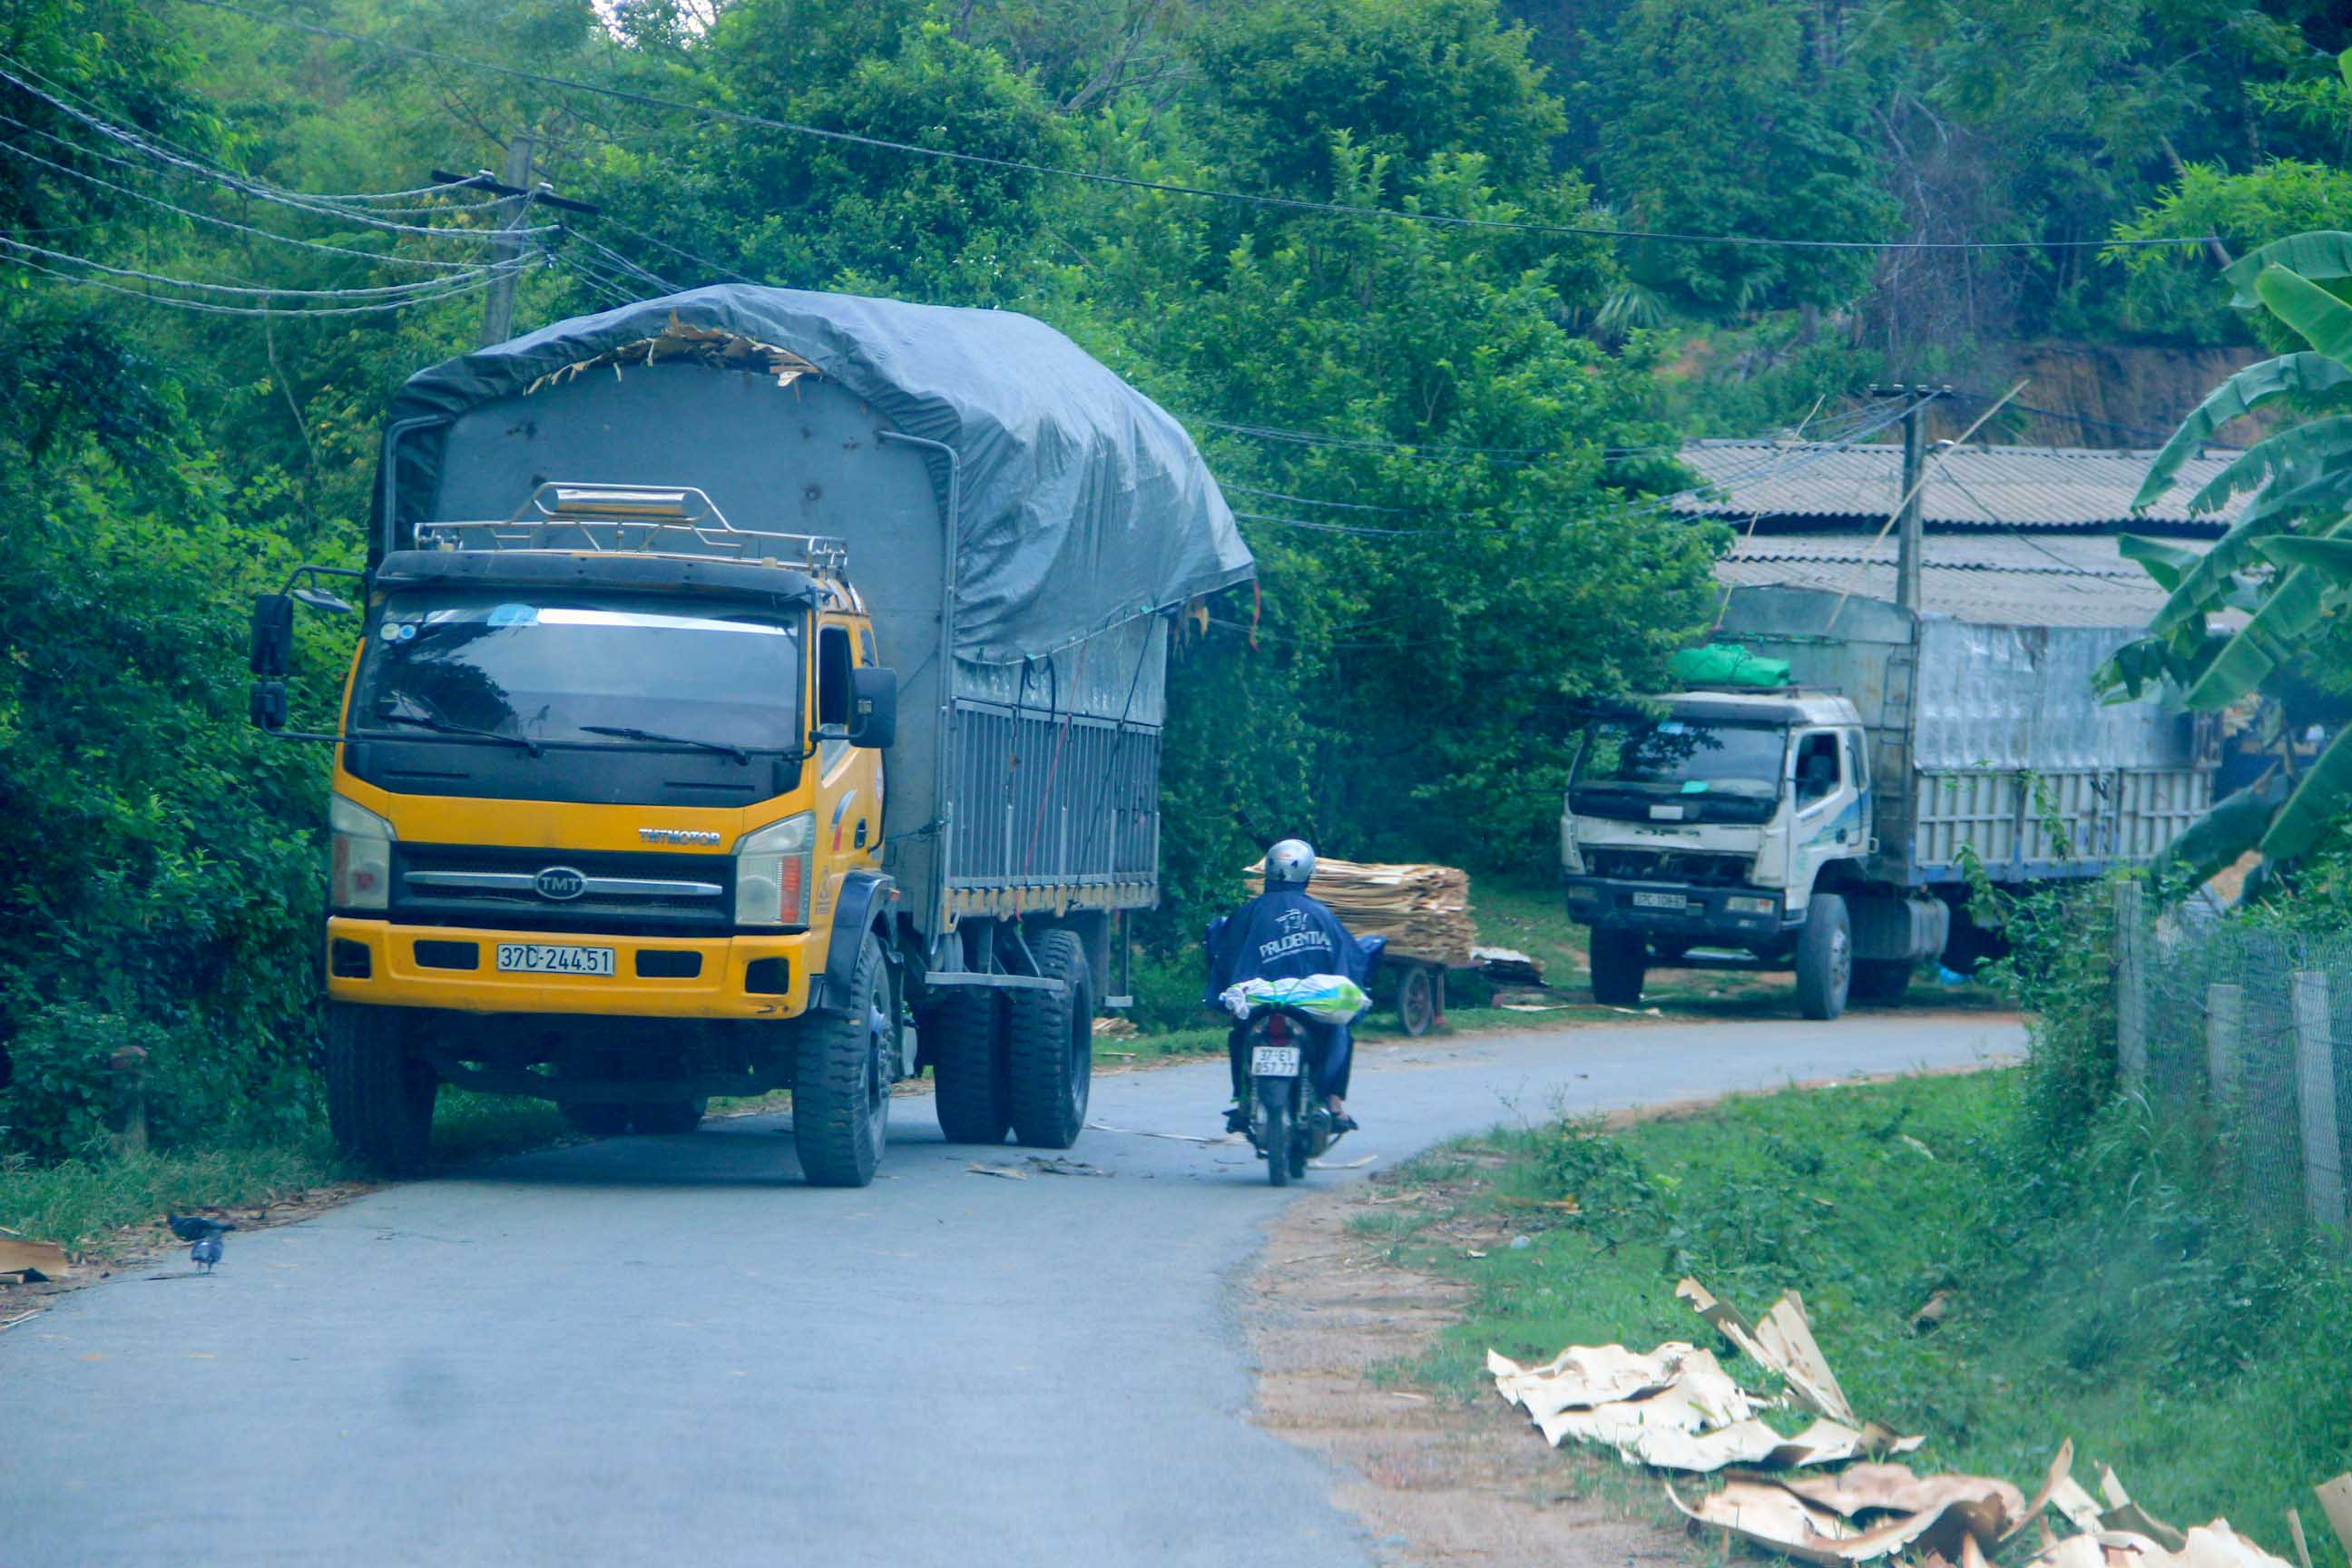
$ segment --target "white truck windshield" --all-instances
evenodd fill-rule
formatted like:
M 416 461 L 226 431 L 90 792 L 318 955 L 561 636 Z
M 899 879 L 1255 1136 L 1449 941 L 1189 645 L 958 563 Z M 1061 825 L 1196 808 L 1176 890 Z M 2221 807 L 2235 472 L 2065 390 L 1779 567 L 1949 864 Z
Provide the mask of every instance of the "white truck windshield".
M 797 616 L 764 606 L 636 595 L 495 592 L 394 593 L 373 616 L 353 698 L 352 726 L 373 733 L 477 733 L 517 742 L 625 745 L 658 737 L 730 749 L 794 752 L 800 749 L 801 630 Z
M 1777 797 L 1784 773 L 1789 731 L 1782 726 L 1668 719 L 1654 721 L 1601 721 L 1591 726 L 1573 778 L 1581 785 L 1610 785 L 1643 793 L 1685 794 L 1717 793 L 1750 797 Z

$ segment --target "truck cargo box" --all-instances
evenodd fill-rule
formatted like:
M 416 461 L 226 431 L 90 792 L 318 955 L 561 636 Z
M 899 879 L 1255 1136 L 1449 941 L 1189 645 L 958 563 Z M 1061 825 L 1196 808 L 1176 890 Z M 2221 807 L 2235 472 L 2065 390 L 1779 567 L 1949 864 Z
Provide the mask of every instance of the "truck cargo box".
M 1164 721 L 1169 610 L 1251 575 L 1255 568 L 1215 482 L 1178 423 L 1061 334 L 1024 315 L 730 285 L 704 289 L 568 321 L 417 374 L 395 401 L 375 497 L 374 552 L 408 547 L 419 523 L 512 516 L 541 482 L 696 486 L 737 526 L 838 537 L 902 690 L 883 826 L 890 868 L 926 931 L 950 914 L 1146 906 L 1157 897 L 1159 734 Z
M 1942 616 L 1917 616 L 1882 600 L 1803 588 L 1751 585 L 1733 591 L 1718 633 L 1759 655 L 1787 660 L 1798 685 L 1831 689 L 1853 700 L 1872 738 L 1870 764 L 1878 847 L 1871 875 L 1911 887 L 1963 879 L 1966 846 L 1995 881 L 2097 876 L 2112 866 L 2146 864 L 2210 805 L 2215 738 L 2210 723 L 2154 700 L 2104 705 L 2094 695 L 2094 671 L 2144 627 L 1989 625 Z

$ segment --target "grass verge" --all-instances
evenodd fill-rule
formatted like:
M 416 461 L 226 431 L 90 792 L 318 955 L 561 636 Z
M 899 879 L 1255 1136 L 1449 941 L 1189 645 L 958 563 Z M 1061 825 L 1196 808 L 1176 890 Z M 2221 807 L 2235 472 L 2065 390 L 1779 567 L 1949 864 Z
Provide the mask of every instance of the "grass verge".
M 322 1130 L 296 1142 L 70 1159 L 52 1165 L 0 1164 L 0 1226 L 32 1239 L 53 1241 L 80 1260 L 106 1263 L 149 1250 L 163 1237 L 160 1223 L 167 1211 L 247 1210 L 288 1203 L 315 1190 L 360 1181 L 359 1174 L 339 1160 Z M 436 1113 L 433 1150 L 436 1165 L 458 1166 L 551 1144 L 572 1136 L 551 1104 L 444 1089 Z
M 2255 1231 L 2207 1204 L 2196 1157 L 2151 1123 L 2143 1107 L 2119 1106 L 2074 1150 L 2039 1148 L 2021 1130 L 2018 1070 L 1775 1093 L 1612 1130 L 1573 1122 L 1452 1144 L 1398 1173 L 1392 1197 L 1358 1225 L 1398 1258 L 1470 1284 L 1473 1307 L 1414 1376 L 1486 1399 L 1485 1350 L 1541 1360 L 1570 1343 L 1650 1345 L 1704 1331 L 1671 1288 L 1686 1272 L 1750 1313 L 1789 1287 L 1802 1292 L 1819 1339 L 1858 1412 L 1928 1437 L 1919 1466 L 2006 1476 L 2032 1489 L 2063 1437 L 2076 1438 L 2079 1474 L 2107 1463 L 2157 1515 L 2185 1526 L 2221 1515 L 2284 1556 L 2288 1506 L 2318 1519 L 2310 1489 L 2352 1462 L 2352 1392 L 2339 1346 L 2352 1272 L 2344 1258 Z M 2315 1538 L 2322 1568 L 2344 1556 Z

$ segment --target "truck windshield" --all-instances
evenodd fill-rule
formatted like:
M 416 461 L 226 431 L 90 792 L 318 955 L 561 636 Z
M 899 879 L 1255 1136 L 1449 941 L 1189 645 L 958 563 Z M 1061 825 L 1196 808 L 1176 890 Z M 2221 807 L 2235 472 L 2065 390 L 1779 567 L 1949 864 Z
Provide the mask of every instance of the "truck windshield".
M 801 631 L 797 616 L 767 606 L 635 595 L 502 592 L 394 593 L 381 605 L 367 637 L 352 702 L 353 729 L 427 738 L 474 731 L 506 740 L 621 746 L 644 745 L 653 734 L 683 744 L 788 752 L 800 750 Z
M 1572 782 L 1584 785 L 1607 785 L 1644 793 L 1728 795 L 1752 798 L 1777 797 L 1784 771 L 1788 731 L 1783 726 L 1666 719 L 1653 722 L 1601 721 L 1590 727 Z

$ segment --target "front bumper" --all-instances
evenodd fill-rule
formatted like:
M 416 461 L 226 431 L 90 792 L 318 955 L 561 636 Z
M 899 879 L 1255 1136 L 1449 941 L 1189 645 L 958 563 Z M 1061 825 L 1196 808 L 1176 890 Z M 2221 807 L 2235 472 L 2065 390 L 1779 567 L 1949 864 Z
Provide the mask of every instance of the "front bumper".
M 329 920 L 326 948 L 328 996 L 338 1001 L 492 1014 L 560 1014 L 734 1020 L 791 1017 L 807 1010 L 813 969 L 824 963 L 827 940 L 822 932 L 683 938 L 541 932 L 409 924 L 337 915 Z M 498 947 L 515 942 L 614 949 L 612 975 L 500 972 L 497 967 Z M 472 967 L 454 967 L 471 947 Z
M 1566 879 L 1568 910 L 1573 920 L 1592 926 L 1635 930 L 1697 938 L 1722 938 L 1749 942 L 1779 936 L 1788 928 L 1780 890 L 1743 886 L 1705 887 L 1679 883 L 1571 876 Z

